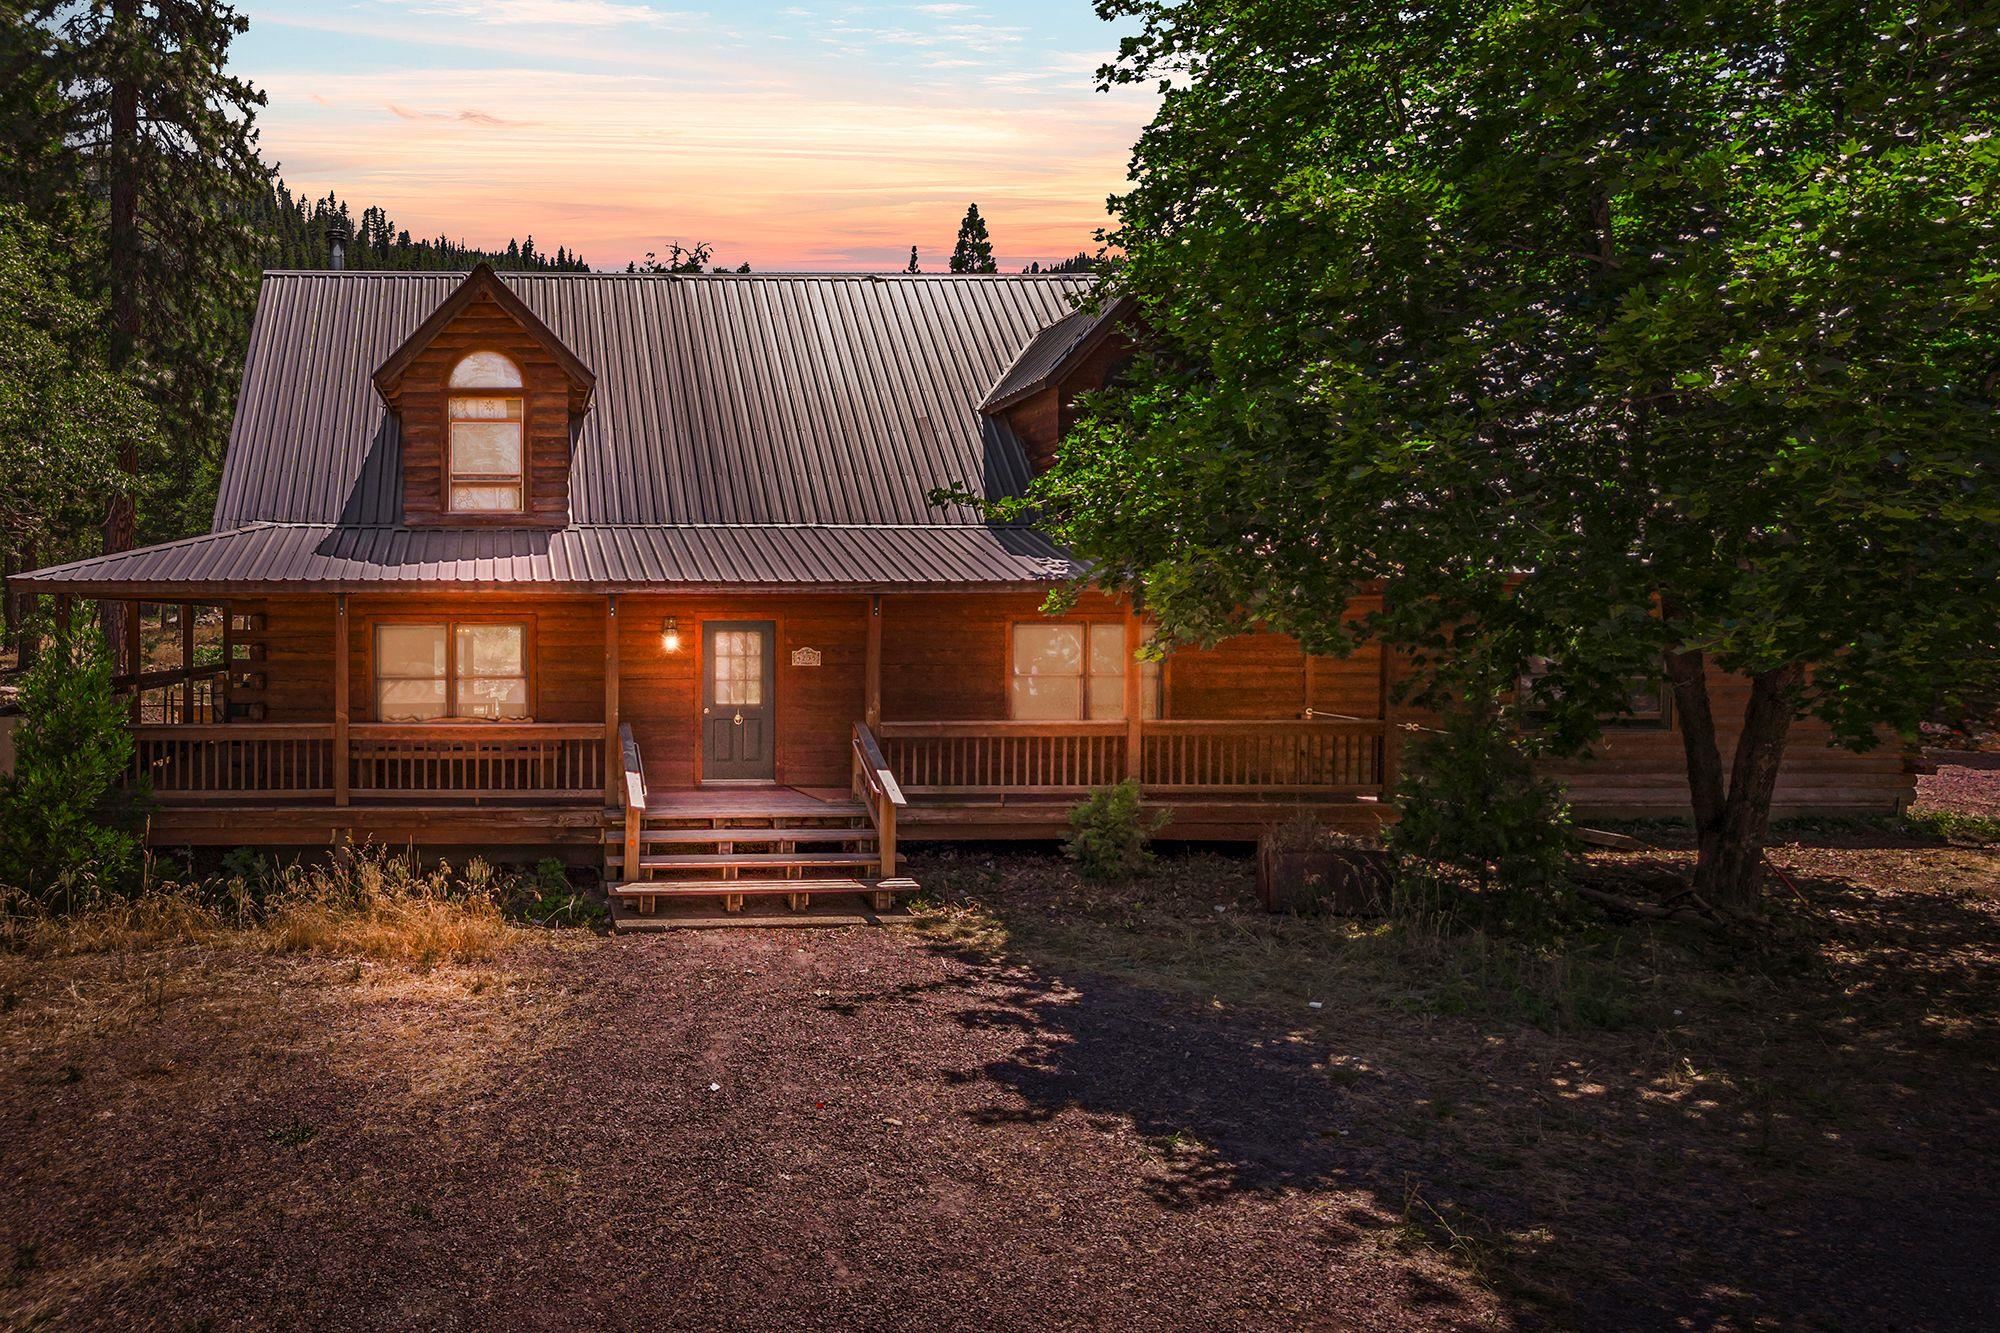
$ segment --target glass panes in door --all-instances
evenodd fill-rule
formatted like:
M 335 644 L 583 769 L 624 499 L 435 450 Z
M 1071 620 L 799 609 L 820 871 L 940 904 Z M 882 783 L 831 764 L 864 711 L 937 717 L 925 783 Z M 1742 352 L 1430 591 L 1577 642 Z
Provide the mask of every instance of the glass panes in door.
M 763 704 L 763 632 L 758 630 L 726 630 L 714 634 L 713 658 L 714 700 L 718 707 L 754 707 Z

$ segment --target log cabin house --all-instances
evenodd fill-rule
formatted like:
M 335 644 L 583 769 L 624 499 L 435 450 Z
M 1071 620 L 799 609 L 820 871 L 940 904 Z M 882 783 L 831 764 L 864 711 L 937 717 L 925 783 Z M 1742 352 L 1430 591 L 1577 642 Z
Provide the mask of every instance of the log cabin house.
M 1039 608 L 1071 562 L 1042 536 L 928 502 L 949 484 L 1017 494 L 1053 457 L 1079 392 L 1098 386 L 1126 352 L 1122 309 L 1076 310 L 1087 283 L 1068 277 L 507 275 L 277 271 L 264 278 L 211 533 L 18 575 L 11 587 L 27 599 L 109 599 L 178 608 L 179 663 L 129 674 L 138 769 L 151 779 L 153 844 L 315 846 L 335 840 L 564 849 L 602 859 L 615 900 L 648 913 L 658 899 L 788 899 L 898 892 L 897 839 L 1055 837 L 1085 791 L 1130 776 L 1173 813 L 1172 837 L 1237 840 L 1306 810 L 1329 824 L 1375 827 L 1397 773 L 1400 736 L 1383 652 L 1315 661 L 1279 635 L 1253 634 L 1149 664 L 1134 659 L 1147 629 L 1128 607 L 1094 594 L 1057 619 Z M 1565 768 L 1579 810 L 1620 815 L 1685 813 L 1687 796 L 1671 711 L 1659 699 L 1613 729 L 1594 759 Z M 1790 748 L 1778 800 L 1786 811 L 1893 811 L 1911 792 L 1900 753 L 1832 750 L 1808 722 Z M 220 652 L 200 666 L 193 631 L 203 616 L 220 627 Z

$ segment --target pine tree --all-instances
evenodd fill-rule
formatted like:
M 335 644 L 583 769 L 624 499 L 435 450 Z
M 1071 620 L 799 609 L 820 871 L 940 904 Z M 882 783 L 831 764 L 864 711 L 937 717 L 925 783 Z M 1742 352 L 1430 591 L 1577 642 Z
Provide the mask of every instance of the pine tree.
M 101 183 L 107 209 L 100 272 L 108 298 L 108 360 L 113 373 L 143 377 L 177 455 L 144 460 L 129 441 L 118 462 L 129 475 L 156 472 L 164 483 L 144 526 L 155 533 L 176 535 L 194 521 L 217 474 L 233 401 L 236 362 L 247 321 L 260 241 L 250 222 L 270 174 L 257 156 L 254 116 L 263 94 L 224 70 L 229 46 L 248 22 L 220 0 L 117 0 L 85 6 L 42 0 L 34 14 L 55 38 L 50 57 L 55 79 L 64 92 L 65 141 L 80 158 L 84 177 Z M 128 550 L 139 537 L 142 524 L 130 491 L 122 491 L 107 506 L 103 542 L 107 551 Z M 104 626 L 122 654 L 122 611 L 107 609 Z
M 912 245 L 908 264 L 904 272 L 911 274 L 918 274 L 922 272 L 919 262 L 917 246 Z
M 998 272 L 986 223 L 980 214 L 977 206 L 974 202 L 969 207 L 960 227 L 956 244 L 949 263 L 950 272 L 957 274 L 989 274 Z

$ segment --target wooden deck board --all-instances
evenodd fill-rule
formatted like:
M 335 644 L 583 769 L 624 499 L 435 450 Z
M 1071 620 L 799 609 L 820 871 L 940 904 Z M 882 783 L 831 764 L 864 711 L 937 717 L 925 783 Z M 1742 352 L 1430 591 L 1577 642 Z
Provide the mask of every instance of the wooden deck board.
M 644 915 L 629 903 L 612 899 L 611 917 L 614 928 L 621 933 L 682 929 L 793 928 L 817 928 L 892 925 L 912 919 L 908 909 L 899 905 L 884 911 L 875 911 L 860 894 L 830 895 L 799 912 L 782 908 L 725 912 L 705 901 L 662 899 L 652 914 Z
M 655 789 L 648 792 L 647 815 L 653 818 L 785 818 L 798 817 L 821 818 L 858 817 L 867 812 L 846 790 L 755 786 L 688 789 Z

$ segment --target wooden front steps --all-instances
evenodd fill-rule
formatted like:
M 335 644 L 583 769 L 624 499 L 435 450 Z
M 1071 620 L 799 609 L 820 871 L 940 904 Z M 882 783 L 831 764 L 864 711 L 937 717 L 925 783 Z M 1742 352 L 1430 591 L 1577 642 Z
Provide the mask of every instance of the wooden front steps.
M 896 895 L 916 891 L 915 882 L 883 872 L 881 841 L 867 807 L 834 793 L 834 800 L 784 788 L 651 793 L 633 838 L 622 812 L 603 831 L 605 879 L 617 929 L 770 924 L 840 924 L 875 919 L 893 907 Z M 746 903 L 783 903 L 783 914 L 745 914 Z

